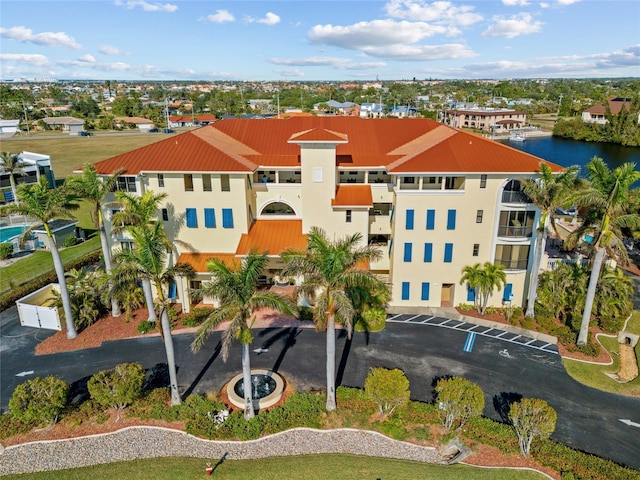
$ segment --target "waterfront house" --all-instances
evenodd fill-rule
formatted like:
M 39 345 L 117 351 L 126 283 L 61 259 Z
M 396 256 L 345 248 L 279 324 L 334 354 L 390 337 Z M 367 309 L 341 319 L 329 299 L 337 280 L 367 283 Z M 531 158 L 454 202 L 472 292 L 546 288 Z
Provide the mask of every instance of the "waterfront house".
M 594 123 L 602 125 L 606 124 L 608 122 L 607 115 L 607 107 L 604 103 L 599 103 L 587 109 L 582 112 L 582 120 L 586 123 Z M 617 116 L 621 111 L 623 107 L 628 111 L 631 105 L 631 98 L 613 97 L 608 100 L 608 107 L 610 115 Z M 639 115 L 638 122 L 640 122 L 640 113 Z

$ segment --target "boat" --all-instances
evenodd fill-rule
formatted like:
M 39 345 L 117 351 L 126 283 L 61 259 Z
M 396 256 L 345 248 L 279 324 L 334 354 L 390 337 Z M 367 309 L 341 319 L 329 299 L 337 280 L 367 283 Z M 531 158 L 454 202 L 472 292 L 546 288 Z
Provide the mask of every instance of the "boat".
M 509 141 L 521 142 L 525 141 L 525 136 L 520 134 L 521 133 L 514 133 L 509 136 Z

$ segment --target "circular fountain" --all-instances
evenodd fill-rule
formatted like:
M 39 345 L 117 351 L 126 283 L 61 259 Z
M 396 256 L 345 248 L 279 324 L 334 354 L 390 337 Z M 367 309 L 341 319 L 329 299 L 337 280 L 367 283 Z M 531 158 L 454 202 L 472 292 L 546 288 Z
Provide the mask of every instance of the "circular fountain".
M 259 410 L 275 405 L 281 398 L 284 391 L 284 382 L 281 376 L 274 372 L 264 369 L 251 369 L 252 396 L 254 405 L 254 409 Z M 244 392 L 243 375 L 240 373 L 231 379 L 227 386 L 227 394 L 231 403 L 240 409 L 244 409 Z

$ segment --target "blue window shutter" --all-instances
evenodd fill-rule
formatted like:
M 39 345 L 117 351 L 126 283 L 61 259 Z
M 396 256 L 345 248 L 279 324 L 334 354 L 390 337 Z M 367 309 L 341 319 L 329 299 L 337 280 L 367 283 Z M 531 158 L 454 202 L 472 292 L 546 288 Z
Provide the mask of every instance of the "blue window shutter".
M 414 226 L 414 210 L 409 208 L 406 212 L 406 230 L 413 230 Z
M 425 263 L 432 262 L 433 244 L 431 243 L 425 243 L 424 246 L 424 261 Z
M 214 228 L 216 227 L 215 216 L 215 210 L 212 208 L 206 208 L 204 209 L 205 227 L 208 228 Z
M 233 216 L 232 209 L 228 209 L 224 208 L 222 210 L 222 224 L 223 228 L 232 228 L 234 227 L 233 220 Z
M 172 280 L 169 285 L 168 297 L 171 299 L 176 299 L 177 287 L 175 280 Z
M 410 294 L 410 283 L 408 282 L 402 282 L 402 300 L 409 300 Z
M 470 287 L 468 283 L 467 284 L 467 301 L 474 302 L 475 302 L 475 289 Z
M 195 208 L 187 208 L 186 211 L 186 226 L 189 228 L 197 228 L 197 212 Z
M 505 286 L 503 294 L 503 301 L 511 301 L 512 293 L 512 287 L 513 287 L 512 283 L 507 283 Z
M 450 209 L 449 211 L 448 209 L 447 226 L 447 230 L 455 230 L 456 224 L 456 210 L 454 209 Z
M 435 210 L 430 209 L 432 210 L 427 210 L 426 215 L 426 229 L 429 230 L 433 230 L 435 227 Z
M 404 246 L 404 262 L 411 262 L 412 260 L 412 243 L 405 243 Z
M 421 297 L 422 300 L 429 300 L 430 290 L 430 283 L 428 282 L 422 282 Z
M 453 244 L 451 243 L 445 243 L 444 258 L 444 262 L 446 263 L 450 263 L 452 262 L 453 250 Z

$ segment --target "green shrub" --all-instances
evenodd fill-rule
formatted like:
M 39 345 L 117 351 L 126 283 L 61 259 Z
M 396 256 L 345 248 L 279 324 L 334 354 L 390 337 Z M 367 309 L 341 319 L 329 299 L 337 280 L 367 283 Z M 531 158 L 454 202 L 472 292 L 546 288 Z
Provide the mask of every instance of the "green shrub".
M 480 387 L 466 379 L 458 377 L 440 379 L 437 383 L 435 388 L 439 410 L 439 414 L 446 429 L 452 429 L 457 424 L 458 428 L 464 425 L 470 418 L 481 415 L 484 408 L 484 396 Z
M 404 373 L 398 369 L 372 368 L 369 374 L 365 380 L 365 391 L 369 397 L 378 407 L 379 414 L 384 418 L 392 414 L 395 409 L 406 404 L 410 398 L 409 381 Z
M 122 409 L 133 402 L 141 396 L 142 388 L 146 378 L 146 372 L 140 364 L 134 363 L 123 363 L 115 366 L 114 369 L 101 371 L 91 377 L 87 384 L 88 390 L 92 399 L 104 406 L 113 407 L 118 409 Z
M 592 341 L 590 336 L 588 343 L 584 345 L 570 345 L 566 348 L 571 352 L 579 352 L 587 356 L 594 357 L 598 357 L 600 353 L 600 346 Z
M 233 438 L 233 433 L 228 431 L 226 432 L 221 430 L 224 424 L 220 425 L 213 420 L 213 416 L 220 411 L 226 409 L 226 406 L 221 402 L 212 401 L 199 395 L 190 395 L 178 408 L 178 419 L 186 420 L 185 428 L 188 433 L 198 437 L 211 439 L 216 438 L 223 438 L 225 433 L 229 436 L 225 438 Z
M 385 309 L 373 307 L 365 310 L 355 323 L 354 328 L 357 331 L 379 332 L 385 328 L 387 314 Z
M 83 402 L 78 406 L 65 412 L 63 416 L 65 422 L 69 423 L 72 426 L 79 426 L 85 423 L 93 421 L 99 423 L 96 419 L 99 420 L 104 413 L 104 407 L 95 401 L 90 399 Z
M 53 376 L 46 377 L 38 377 L 18 385 L 14 391 L 9 403 L 9 408 L 13 416 L 19 420 L 26 422 L 33 422 L 38 424 L 51 423 L 55 423 L 59 415 L 67 404 L 67 397 L 69 390 L 69 385 L 63 380 Z
M 475 311 L 476 309 L 475 305 L 466 303 L 465 303 L 457 305 L 459 306 L 457 307 L 463 312 Z
M 376 405 L 365 392 L 364 390 L 350 387 L 338 386 L 336 390 L 336 399 L 338 404 L 354 412 L 364 414 L 368 416 L 373 415 L 376 410 Z
M 397 415 L 406 425 L 419 425 L 434 424 L 439 422 L 438 411 L 437 405 L 418 401 L 411 401 L 397 410 Z
M 617 333 L 621 331 L 624 325 L 625 319 L 617 317 L 615 318 L 601 318 L 599 321 L 600 326 L 604 332 L 609 333 Z
M 71 247 L 76 245 L 77 244 L 77 240 L 75 236 L 73 235 L 69 235 L 64 239 L 63 244 L 64 247 Z
M 219 425 L 212 421 L 214 431 L 219 438 L 243 440 L 250 440 L 258 438 L 262 432 L 265 420 L 265 415 L 258 415 L 247 421 L 244 417 L 242 410 L 236 410 L 229 415 L 225 422 Z
M 511 454 L 519 451 L 517 437 L 512 427 L 506 424 L 498 422 L 486 417 L 472 417 L 459 432 L 465 437 L 483 444 L 499 448 L 504 453 Z
M 14 247 L 12 243 L 0 243 L 0 260 L 5 260 L 9 258 L 10 258 L 13 253 Z
M 140 323 L 137 327 L 137 331 L 142 334 L 145 334 L 157 328 L 158 326 L 158 322 L 153 322 L 148 320 L 144 320 L 140 322 Z
M 183 318 L 183 323 L 190 327 L 194 327 L 198 326 L 204 322 L 215 310 L 213 307 L 195 307 L 187 314 Z
M 387 436 L 396 440 L 403 441 L 409 437 L 406 427 L 399 418 L 390 418 L 386 421 L 377 423 L 375 425 L 379 431 Z
M 152 419 L 171 421 L 179 419 L 179 409 L 182 405 L 174 407 L 170 405 L 170 394 L 167 387 L 153 389 L 147 392 L 133 402 L 127 409 L 127 416 L 138 418 L 143 420 Z
M 313 321 L 313 308 L 304 306 L 299 308 L 298 315 L 298 319 L 301 321 Z
M 29 422 L 17 419 L 14 415 L 7 415 L 0 415 L 0 439 L 8 438 L 15 435 L 25 434 L 38 425 L 34 422 Z
M 266 418 L 264 429 L 264 434 L 270 434 L 275 433 L 296 427 L 322 428 L 322 412 L 324 411 L 325 403 L 324 396 L 310 393 L 295 393 L 289 397 L 283 405 L 275 408 L 263 414 Z
M 528 330 L 534 330 L 535 328 L 535 322 L 533 318 L 527 317 L 523 317 L 520 322 L 521 327 Z
M 537 438 L 548 438 L 555 429 L 557 418 L 557 413 L 545 400 L 534 398 L 524 398 L 519 401 L 511 404 L 509 412 L 509 419 L 517 435 L 521 452 L 525 457 L 529 457 L 532 441 Z

